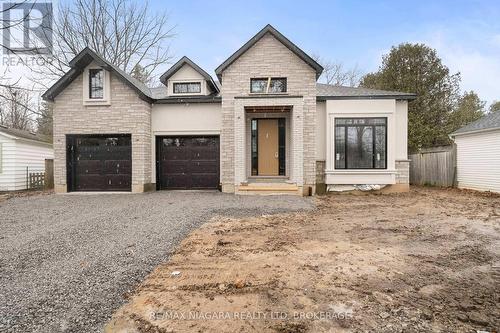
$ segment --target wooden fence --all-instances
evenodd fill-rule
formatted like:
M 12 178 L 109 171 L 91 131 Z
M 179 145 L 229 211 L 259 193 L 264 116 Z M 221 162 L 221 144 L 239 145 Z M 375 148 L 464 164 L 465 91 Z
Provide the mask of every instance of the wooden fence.
M 53 189 L 54 187 L 54 160 L 52 159 L 46 159 L 45 162 L 45 189 Z
M 45 173 L 43 172 L 39 172 L 37 173 L 29 173 L 29 189 L 43 189 L 45 186 Z
M 45 172 L 30 172 L 30 169 L 27 165 L 26 170 L 26 189 L 30 190 L 34 190 L 53 189 L 54 187 L 54 174 L 53 159 L 45 159 Z
M 419 153 L 409 155 L 410 163 L 410 184 L 419 185 L 439 186 L 444 187 L 451 187 L 455 185 L 456 173 L 456 148 L 453 146 L 447 146 L 445 147 L 439 147 L 421 150 Z

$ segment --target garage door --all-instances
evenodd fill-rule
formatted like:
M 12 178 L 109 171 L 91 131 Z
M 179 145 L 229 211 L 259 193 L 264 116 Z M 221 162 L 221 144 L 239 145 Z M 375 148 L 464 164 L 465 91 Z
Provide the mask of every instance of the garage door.
M 68 175 L 68 191 L 131 191 L 132 168 L 131 153 L 131 135 L 72 135 L 67 137 L 68 159 L 67 167 Z
M 198 136 L 194 137 L 180 136 L 169 136 L 167 137 L 157 137 L 157 174 L 159 178 L 157 182 L 158 189 L 216 189 L 219 185 L 219 137 L 209 136 Z

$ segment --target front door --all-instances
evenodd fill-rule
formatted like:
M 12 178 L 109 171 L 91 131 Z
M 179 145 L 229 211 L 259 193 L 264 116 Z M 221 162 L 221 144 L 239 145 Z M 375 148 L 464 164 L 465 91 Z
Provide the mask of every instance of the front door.
M 258 174 L 262 176 L 279 176 L 279 144 L 278 119 L 258 119 Z

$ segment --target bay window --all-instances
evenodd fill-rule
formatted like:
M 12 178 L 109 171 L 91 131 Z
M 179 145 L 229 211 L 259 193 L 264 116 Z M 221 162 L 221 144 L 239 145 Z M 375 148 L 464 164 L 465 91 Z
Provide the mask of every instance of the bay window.
M 387 169 L 387 118 L 335 118 L 335 169 Z

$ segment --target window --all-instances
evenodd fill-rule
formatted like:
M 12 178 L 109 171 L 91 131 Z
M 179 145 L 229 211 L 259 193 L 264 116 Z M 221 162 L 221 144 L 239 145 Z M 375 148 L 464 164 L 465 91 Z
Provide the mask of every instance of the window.
M 252 78 L 250 81 L 250 92 L 253 93 L 283 93 L 287 91 L 287 78 Z
M 188 82 L 184 83 L 173 83 L 173 92 L 177 94 L 197 93 L 201 93 L 201 83 L 199 82 Z
M 387 169 L 387 158 L 386 154 L 387 146 L 387 118 L 335 118 L 335 169 Z
M 104 70 L 102 69 L 89 69 L 89 98 L 92 99 L 103 99 L 104 97 Z

